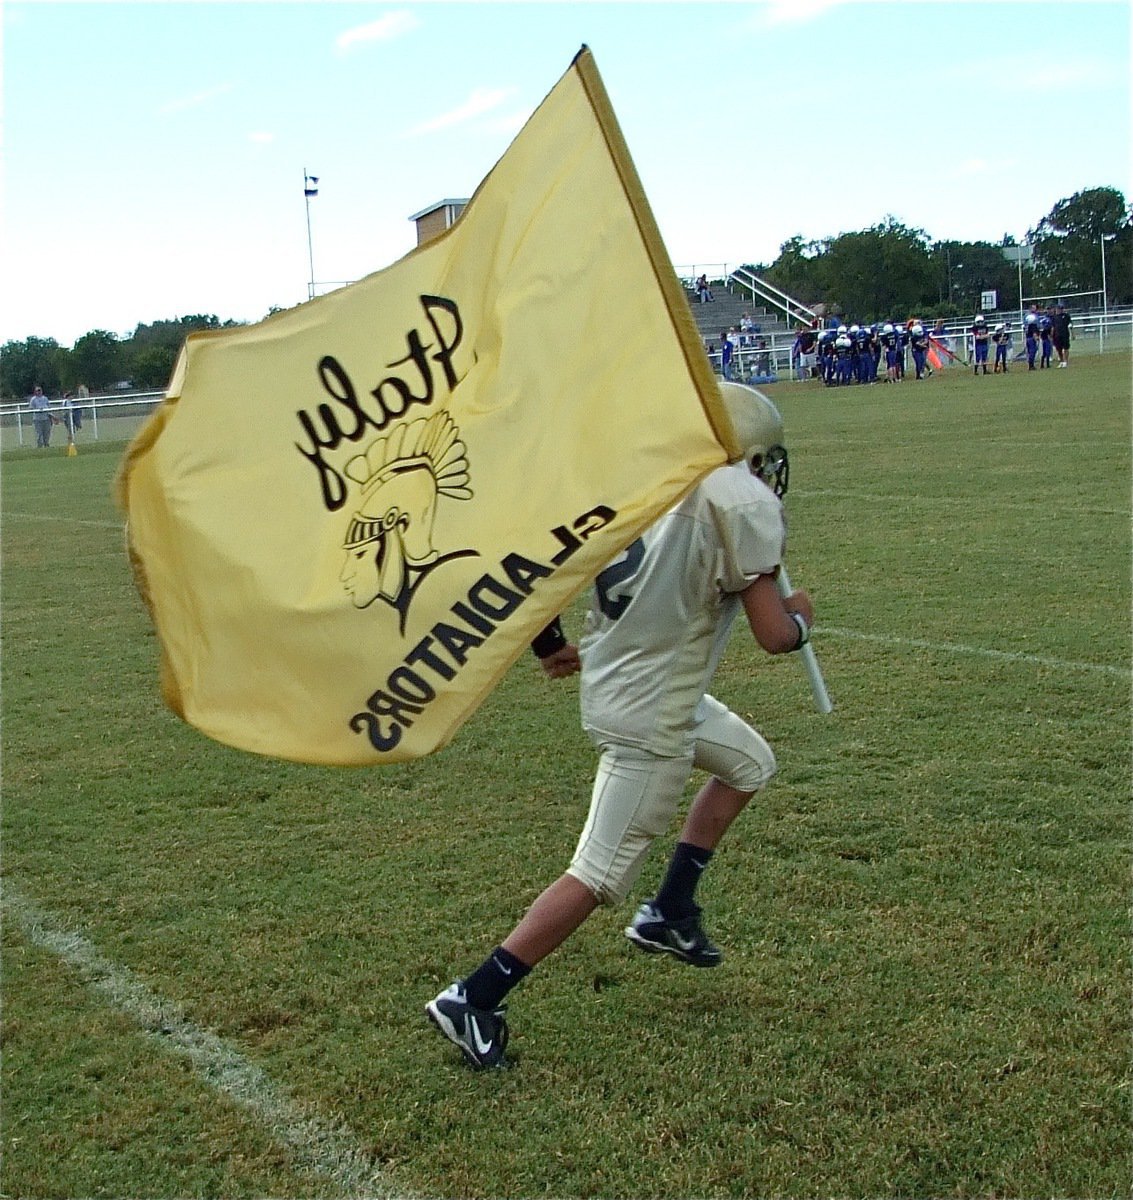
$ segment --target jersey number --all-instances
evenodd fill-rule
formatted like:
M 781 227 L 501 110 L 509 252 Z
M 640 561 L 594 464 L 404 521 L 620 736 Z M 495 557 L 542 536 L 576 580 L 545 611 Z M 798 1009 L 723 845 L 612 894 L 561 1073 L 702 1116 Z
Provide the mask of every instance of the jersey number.
M 627 547 L 624 557 L 617 560 L 601 572 L 595 580 L 596 593 L 599 606 L 604 615 L 613 620 L 619 619 L 632 599 L 632 593 L 620 592 L 616 597 L 613 593 L 636 573 L 644 557 L 645 549 L 643 539 L 639 538 Z

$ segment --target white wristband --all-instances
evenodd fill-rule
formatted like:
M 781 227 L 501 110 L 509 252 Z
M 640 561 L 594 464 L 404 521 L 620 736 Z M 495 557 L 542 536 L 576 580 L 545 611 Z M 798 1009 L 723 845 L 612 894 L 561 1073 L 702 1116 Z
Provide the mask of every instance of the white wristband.
M 800 637 L 797 645 L 796 650 L 800 649 L 809 642 L 810 630 L 805 619 L 802 614 L 796 611 L 789 611 L 788 615 L 794 622 L 798 628 Z

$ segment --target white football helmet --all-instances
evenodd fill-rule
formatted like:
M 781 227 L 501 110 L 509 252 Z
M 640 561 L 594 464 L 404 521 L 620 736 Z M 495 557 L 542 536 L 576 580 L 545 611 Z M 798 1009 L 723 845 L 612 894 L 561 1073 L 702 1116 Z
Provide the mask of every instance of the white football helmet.
M 742 459 L 747 462 L 753 474 L 757 476 L 780 497 L 784 495 L 788 487 L 789 467 L 787 452 L 783 444 L 784 439 L 782 418 L 774 404 L 761 392 L 749 386 L 732 382 L 722 382 L 720 388 L 724 405 L 743 450 Z
M 911 333 L 916 336 L 919 337 L 924 334 L 924 330 L 921 324 L 917 323 L 912 326 Z

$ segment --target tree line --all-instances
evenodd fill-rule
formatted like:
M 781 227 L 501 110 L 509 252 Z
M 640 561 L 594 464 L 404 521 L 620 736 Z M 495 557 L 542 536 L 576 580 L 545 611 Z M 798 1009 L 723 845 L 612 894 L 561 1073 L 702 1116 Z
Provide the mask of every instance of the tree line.
M 986 290 L 997 290 L 1001 308 L 1016 307 L 1021 274 L 1011 251 L 1016 241 L 1006 234 L 1000 242 L 933 241 L 925 231 L 904 226 L 891 217 L 868 229 L 808 241 L 797 235 L 784 242 L 774 263 L 748 265 L 750 269 L 798 300 L 864 321 L 898 318 L 913 312 L 948 317 L 972 316 Z M 167 385 L 184 338 L 191 332 L 231 327 L 241 323 L 200 314 L 140 324 L 126 339 L 104 330 L 92 330 L 66 349 L 51 338 L 32 337 L 0 346 L 0 395 L 7 399 L 26 398 L 37 384 L 50 396 L 86 385 L 93 394 L 111 389 L 122 380 L 141 390 L 161 390 Z M 1103 253 L 1109 303 L 1133 304 L 1133 212 L 1118 188 L 1100 187 L 1082 191 L 1060 201 L 1026 235 L 1032 258 L 1021 266 L 1024 295 L 1058 297 L 1102 289 Z
M 868 229 L 810 242 L 797 235 L 781 245 L 776 261 L 748 268 L 799 301 L 863 321 L 893 319 L 916 313 L 938 317 L 970 317 L 980 309 L 983 292 L 996 290 L 1000 309 L 1017 309 L 1021 284 L 1024 296 L 1055 299 L 1103 289 L 1103 254 L 1106 292 L 1110 305 L 1133 304 L 1133 213 L 1119 189 L 1103 187 L 1084 190 L 1060 201 L 1027 234 L 1024 246 L 1031 251 L 1029 262 L 1016 263 L 1016 238 L 1005 234 L 999 243 L 932 240 L 924 230 L 906 227 L 891 217 Z M 1070 300 L 1070 306 L 1101 307 L 1101 295 Z
M 199 314 L 140 324 L 127 339 L 104 330 L 94 330 L 80 337 L 69 350 L 52 338 L 30 337 L 23 341 L 9 341 L 0 348 L 0 393 L 5 399 L 24 398 L 39 384 L 50 397 L 65 391 L 75 392 L 83 384 L 94 394 L 114 389 L 119 382 L 127 381 L 138 390 L 163 390 L 169 381 L 182 343 L 191 332 L 232 327 L 241 323 L 231 320 L 221 321 L 217 316 Z

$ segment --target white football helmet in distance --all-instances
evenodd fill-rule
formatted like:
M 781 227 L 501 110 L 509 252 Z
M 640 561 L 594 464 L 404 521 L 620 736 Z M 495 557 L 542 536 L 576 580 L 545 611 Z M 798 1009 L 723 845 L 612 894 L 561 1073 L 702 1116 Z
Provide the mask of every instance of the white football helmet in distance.
M 781 498 L 786 492 L 789 480 L 789 464 L 787 452 L 783 444 L 784 438 L 782 418 L 775 405 L 761 392 L 749 386 L 732 382 L 721 382 L 720 387 L 723 401 L 737 436 L 737 440 L 743 448 L 742 459 L 747 462 L 753 474 L 757 476 Z

